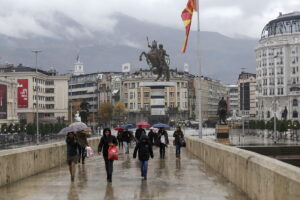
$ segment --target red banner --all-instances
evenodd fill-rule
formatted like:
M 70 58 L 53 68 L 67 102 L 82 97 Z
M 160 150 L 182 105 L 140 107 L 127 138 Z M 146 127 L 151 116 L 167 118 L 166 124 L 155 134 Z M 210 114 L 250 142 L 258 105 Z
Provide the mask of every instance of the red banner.
M 28 108 L 28 79 L 18 79 L 18 108 Z
M 7 119 L 7 86 L 5 85 L 0 85 L 0 119 Z

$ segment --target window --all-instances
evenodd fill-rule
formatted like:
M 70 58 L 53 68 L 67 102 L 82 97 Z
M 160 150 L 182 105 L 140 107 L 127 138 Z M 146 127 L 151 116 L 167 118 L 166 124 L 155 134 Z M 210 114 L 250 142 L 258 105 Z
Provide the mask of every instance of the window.
M 293 118 L 298 118 L 298 112 L 297 111 L 293 111 Z
M 283 95 L 284 91 L 283 88 L 277 88 L 277 94 L 279 95 Z
M 267 111 L 267 118 L 270 118 L 270 111 Z
M 45 100 L 48 101 L 54 101 L 54 97 L 46 97 Z
M 45 93 L 54 93 L 54 88 L 46 88 L 45 91 Z
M 170 92 L 170 98 L 174 98 L 174 92 Z
M 54 104 L 46 104 L 46 109 L 54 109 Z
M 274 88 L 271 88 L 269 92 L 270 95 L 274 95 Z
M 283 85 L 284 81 L 283 83 L 283 77 L 279 78 L 277 78 L 277 84 L 279 85 Z
M 130 92 L 130 99 L 134 99 L 134 92 Z
M 297 105 L 298 107 L 298 100 L 297 99 L 293 99 L 292 105 L 296 107 Z
M 144 107 L 146 110 L 149 110 L 150 106 L 147 102 L 146 104 L 145 102 Z
M 133 103 L 130 103 L 130 109 L 133 109 Z
M 267 79 L 263 79 L 263 84 L 264 86 L 267 85 Z
M 150 93 L 148 92 L 144 92 L 144 98 L 149 98 L 150 97 Z

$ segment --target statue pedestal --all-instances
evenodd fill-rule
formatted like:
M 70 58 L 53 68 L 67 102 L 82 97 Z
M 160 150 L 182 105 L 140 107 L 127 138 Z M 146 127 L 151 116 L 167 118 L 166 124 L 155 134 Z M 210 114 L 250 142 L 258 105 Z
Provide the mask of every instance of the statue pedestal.
M 229 138 L 229 125 L 218 125 L 220 124 L 216 125 L 216 129 L 217 139 L 225 139 Z
M 220 124 L 216 125 L 217 142 L 227 145 L 229 145 L 230 144 L 229 139 L 229 125 L 218 125 Z

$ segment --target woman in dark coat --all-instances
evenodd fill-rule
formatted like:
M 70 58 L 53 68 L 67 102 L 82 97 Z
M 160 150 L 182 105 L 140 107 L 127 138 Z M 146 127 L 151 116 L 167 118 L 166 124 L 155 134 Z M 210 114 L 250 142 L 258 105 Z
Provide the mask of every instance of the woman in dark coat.
M 76 169 L 76 165 L 78 160 L 78 141 L 76 137 L 74 132 L 69 132 L 67 135 L 66 139 L 67 149 L 67 162 L 69 166 L 69 169 L 71 177 L 71 181 L 74 182 Z
M 113 160 L 109 160 L 108 157 L 108 152 L 109 146 L 118 145 L 118 144 L 117 140 L 115 136 L 111 135 L 111 131 L 109 128 L 105 128 L 103 131 L 103 135 L 98 146 L 98 155 L 99 153 L 99 156 L 102 151 L 103 157 L 105 161 L 105 164 L 107 176 L 107 180 L 108 182 L 112 182 L 113 164 Z
M 160 151 L 160 158 L 163 159 L 165 158 L 165 149 L 168 145 L 169 144 L 168 135 L 164 128 L 160 128 L 158 132 L 158 140 Z
M 176 130 L 173 135 L 173 136 L 175 139 L 174 138 L 174 143 L 176 147 L 176 158 L 180 158 L 180 157 L 182 142 L 184 140 L 184 136 L 180 126 L 177 126 Z

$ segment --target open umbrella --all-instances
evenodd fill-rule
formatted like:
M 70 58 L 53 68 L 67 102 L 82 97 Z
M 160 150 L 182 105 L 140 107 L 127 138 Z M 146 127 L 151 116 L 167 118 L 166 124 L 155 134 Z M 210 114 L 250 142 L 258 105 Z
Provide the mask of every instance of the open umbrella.
M 166 124 L 160 123 L 156 124 L 154 124 L 153 127 L 156 128 L 170 128 L 170 126 Z
M 135 125 L 133 124 L 128 124 L 121 126 L 122 129 L 126 129 L 126 130 L 135 128 Z
M 136 124 L 136 126 L 149 127 L 150 127 L 150 124 L 147 122 L 140 122 Z
M 158 128 L 151 127 L 150 130 L 154 130 L 152 131 L 156 132 L 158 131 Z
M 122 127 L 118 127 L 120 126 L 116 127 L 113 129 L 117 131 L 122 131 L 123 130 Z
M 82 131 L 87 134 L 91 133 L 90 132 L 90 129 L 85 123 L 81 122 L 75 122 L 71 124 L 67 127 L 61 130 L 58 134 L 61 135 L 68 134 L 66 133 L 73 132 L 78 132 Z

